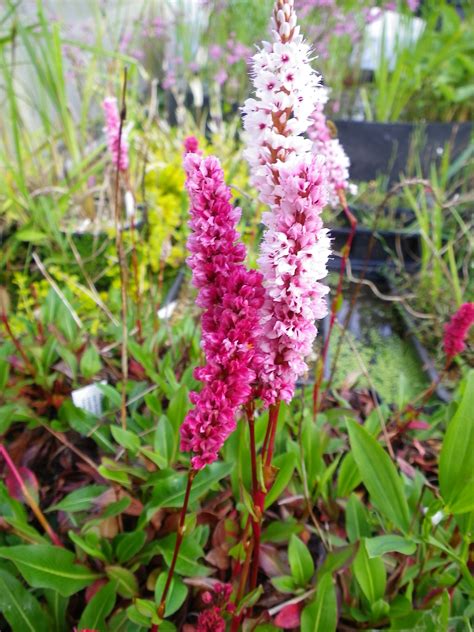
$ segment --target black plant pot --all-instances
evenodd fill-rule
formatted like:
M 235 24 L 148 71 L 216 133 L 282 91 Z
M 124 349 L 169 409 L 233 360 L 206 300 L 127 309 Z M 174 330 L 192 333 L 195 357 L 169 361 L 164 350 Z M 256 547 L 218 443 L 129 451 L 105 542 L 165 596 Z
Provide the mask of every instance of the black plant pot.
M 337 127 L 338 137 L 351 162 L 350 175 L 354 181 L 367 181 L 375 179 L 380 175 L 388 176 L 389 184 L 399 181 L 400 177 L 406 170 L 417 132 L 422 131 L 421 150 L 417 153 L 420 159 L 423 176 L 428 177 L 433 162 L 439 163 L 443 150 L 448 142 L 451 146 L 451 161 L 459 156 L 469 144 L 473 129 L 472 123 L 428 123 L 424 125 L 408 123 L 384 123 L 348 120 L 333 121 Z
M 366 271 L 371 276 L 382 274 L 384 269 L 394 267 L 396 258 L 397 266 L 401 263 L 407 272 L 415 272 L 419 269 L 421 254 L 421 236 L 419 232 L 411 229 L 374 230 L 365 226 L 358 224 L 349 256 L 352 270 L 356 272 Z M 349 226 L 331 228 L 332 249 L 340 252 L 347 242 L 351 231 Z M 336 272 L 340 266 L 339 260 L 333 258 L 329 264 L 329 269 Z M 405 211 L 400 210 L 395 214 L 403 225 L 402 218 L 407 216 Z M 351 209 L 356 217 L 361 214 L 355 209 Z

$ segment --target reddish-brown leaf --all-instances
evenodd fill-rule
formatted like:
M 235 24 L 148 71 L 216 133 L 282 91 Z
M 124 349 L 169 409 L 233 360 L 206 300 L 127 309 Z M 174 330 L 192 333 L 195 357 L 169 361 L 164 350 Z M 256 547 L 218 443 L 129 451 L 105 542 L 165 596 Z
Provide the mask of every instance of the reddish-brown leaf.
M 301 611 L 300 604 L 291 604 L 284 607 L 277 615 L 274 620 L 274 624 L 278 627 L 282 629 L 300 628 L 300 613 Z
M 26 488 L 36 503 L 38 503 L 39 497 L 39 485 L 34 473 L 26 467 L 20 466 L 17 470 Z M 22 491 L 20 483 L 15 476 L 10 470 L 7 470 L 5 478 L 5 482 L 9 495 L 16 500 L 25 503 L 26 501 Z

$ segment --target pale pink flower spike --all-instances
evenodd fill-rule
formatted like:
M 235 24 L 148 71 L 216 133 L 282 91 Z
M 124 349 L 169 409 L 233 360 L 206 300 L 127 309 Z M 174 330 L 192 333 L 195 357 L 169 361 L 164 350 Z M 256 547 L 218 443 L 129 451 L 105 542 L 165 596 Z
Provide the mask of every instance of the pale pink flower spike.
M 272 42 L 263 42 L 263 48 L 253 56 L 253 79 L 256 98 L 248 99 L 244 107 L 244 125 L 246 132 L 245 156 L 251 166 L 251 182 L 259 192 L 260 199 L 270 207 L 270 212 L 265 213 L 262 220 L 266 228 L 261 247 L 259 262 L 264 277 L 265 299 L 261 319 L 263 337 L 261 345 L 264 361 L 260 376 L 262 384 L 262 397 L 266 405 L 274 404 L 281 399 L 287 402 L 293 397 L 296 381 L 308 369 L 304 359 L 311 351 L 317 331 L 314 320 L 323 318 L 327 312 L 325 297 L 329 289 L 319 281 L 327 275 L 326 265 L 330 251 L 329 238 L 319 215 L 327 202 L 327 171 L 323 157 L 313 155 L 312 141 L 304 136 L 308 131 L 316 104 L 325 101 L 325 92 L 320 83 L 320 78 L 309 63 L 309 48 L 300 35 L 292 0 L 276 0 L 274 9 Z

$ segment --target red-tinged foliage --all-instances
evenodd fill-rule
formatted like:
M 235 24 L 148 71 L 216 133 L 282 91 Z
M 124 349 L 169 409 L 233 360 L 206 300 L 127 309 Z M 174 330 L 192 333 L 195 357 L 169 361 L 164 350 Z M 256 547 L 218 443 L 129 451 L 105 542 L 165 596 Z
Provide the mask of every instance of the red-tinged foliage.
M 102 587 L 108 583 L 109 582 L 105 579 L 103 578 L 96 581 L 91 585 L 87 587 L 85 593 L 85 597 L 86 603 L 90 603 L 89 602 Z
M 289 604 L 282 609 L 276 616 L 274 620 L 274 624 L 281 629 L 288 629 L 299 628 L 300 624 L 301 614 L 301 608 L 300 604 Z
M 39 494 L 39 484 L 34 472 L 27 468 L 20 465 L 17 470 L 17 471 L 29 493 L 36 502 L 38 502 Z M 5 476 L 5 482 L 9 495 L 16 500 L 17 500 L 25 504 L 26 500 L 23 494 L 20 482 L 11 470 L 8 470 Z
M 420 420 L 413 420 L 408 423 L 407 428 L 411 430 L 425 430 L 430 428 L 430 426 L 428 422 Z

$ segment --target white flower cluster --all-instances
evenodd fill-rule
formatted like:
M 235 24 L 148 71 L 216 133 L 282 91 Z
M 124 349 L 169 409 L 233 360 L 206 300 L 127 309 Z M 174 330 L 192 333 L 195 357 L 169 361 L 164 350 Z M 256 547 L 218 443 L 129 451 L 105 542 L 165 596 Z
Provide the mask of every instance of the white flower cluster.
M 244 154 L 251 167 L 251 182 L 259 191 L 262 202 L 272 205 L 275 200 L 274 188 L 278 181 L 278 173 L 284 163 L 288 166 L 310 156 L 312 151 L 312 142 L 303 136 L 311 125 L 311 116 L 318 102 L 325 100 L 325 89 L 320 85 L 321 78 L 312 68 L 309 62 L 309 46 L 305 43 L 297 25 L 292 0 L 276 0 L 273 18 L 273 42 L 263 42 L 263 47 L 253 57 L 253 80 L 255 88 L 255 98 L 248 99 L 244 106 L 244 124 L 247 149 Z

